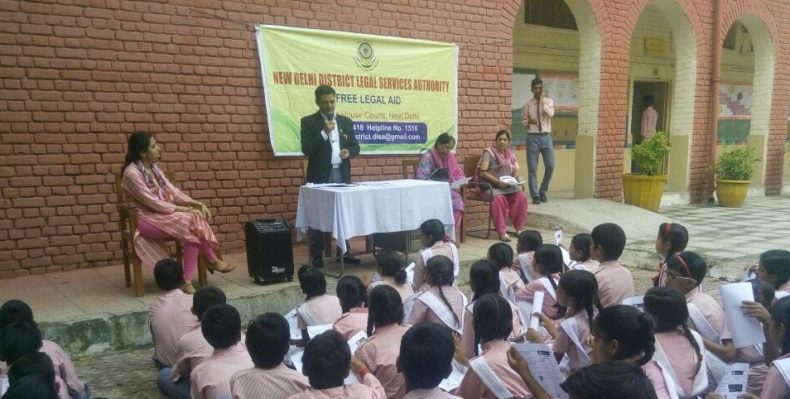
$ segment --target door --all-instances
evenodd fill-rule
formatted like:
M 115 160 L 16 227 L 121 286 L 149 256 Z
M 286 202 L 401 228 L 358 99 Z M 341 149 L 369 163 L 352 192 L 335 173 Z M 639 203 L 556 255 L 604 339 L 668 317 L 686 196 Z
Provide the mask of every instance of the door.
M 642 113 L 645 108 L 644 103 L 645 96 L 653 95 L 654 100 L 653 108 L 658 112 L 658 120 L 656 126 L 656 131 L 663 131 L 669 134 L 666 130 L 667 123 L 667 111 L 669 108 L 669 82 L 643 81 L 633 81 L 632 100 L 630 135 L 631 133 L 632 143 L 637 144 L 641 143 L 641 127 Z

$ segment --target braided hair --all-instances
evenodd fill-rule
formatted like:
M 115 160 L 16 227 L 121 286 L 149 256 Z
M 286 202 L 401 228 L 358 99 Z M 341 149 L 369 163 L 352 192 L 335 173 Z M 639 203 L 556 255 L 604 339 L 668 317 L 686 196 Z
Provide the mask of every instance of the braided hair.
M 428 260 L 426 267 L 432 281 L 431 285 L 438 287 L 439 294 L 440 298 L 448 308 L 452 314 L 456 325 L 460 328 L 461 322 L 444 294 L 442 287 L 445 286 L 452 286 L 454 279 L 454 265 L 452 260 L 445 256 L 437 255 Z
M 570 299 L 572 299 L 574 305 L 586 310 L 588 316 L 588 320 L 592 322 L 594 315 L 594 309 L 601 310 L 602 308 L 598 294 L 598 287 L 596 278 L 591 272 L 584 270 L 571 270 L 562 275 L 559 281 L 559 285 Z
M 380 285 L 373 288 L 370 292 L 368 314 L 367 327 L 366 331 L 368 336 L 373 336 L 374 328 L 398 323 L 404 318 L 404 312 L 402 300 L 399 293 L 393 287 L 386 285 Z
M 402 285 L 407 282 L 407 274 L 404 268 L 404 263 L 401 256 L 394 251 L 389 249 L 383 249 L 376 253 L 375 256 L 382 276 L 392 276 L 395 280 L 397 284 Z
M 496 267 L 486 260 L 479 260 L 472 264 L 470 270 L 469 279 L 470 287 L 473 293 L 472 303 L 485 294 L 494 293 L 499 293 L 501 283 L 499 277 L 499 273 Z
M 669 256 L 666 262 L 668 270 L 673 270 L 681 276 L 695 280 L 699 285 L 707 274 L 707 266 L 705 261 L 701 256 L 694 252 L 690 251 L 686 251 Z
M 475 334 L 475 355 L 478 355 L 478 347 L 482 343 L 497 339 L 507 339 L 512 330 L 512 311 L 510 305 L 506 299 L 497 294 L 486 294 L 481 297 L 474 303 L 473 310 L 473 326 Z
M 684 335 L 689 341 L 697 354 L 697 368 L 701 367 L 702 357 L 701 349 L 687 325 L 689 314 L 686 301 L 682 295 L 673 289 L 665 287 L 653 287 L 648 290 L 644 297 L 645 311 L 654 317 L 656 324 L 656 333 L 667 332 L 681 328 Z
M 590 234 L 586 233 L 581 233 L 574 236 L 571 241 L 571 246 L 577 250 L 580 255 L 581 260 L 578 260 L 582 262 L 589 260 L 591 256 L 591 252 L 592 238 Z
M 559 274 L 561 278 L 563 271 L 563 256 L 561 250 L 557 245 L 551 244 L 543 244 L 535 251 L 534 258 L 534 262 L 540 266 L 540 273 L 546 277 L 547 277 L 553 289 L 556 291 L 558 287 L 551 275 L 555 274 Z M 559 317 L 565 314 L 566 309 L 558 303 L 555 305 L 559 310 Z
M 623 305 L 614 305 L 600 311 L 591 325 L 592 334 L 597 338 L 606 342 L 617 340 L 618 344 L 618 349 L 614 360 L 625 360 L 641 354 L 642 356 L 635 362 L 639 367 L 651 360 L 655 351 L 654 320 L 649 314 L 641 312 L 633 306 Z
M 675 254 L 682 251 L 686 248 L 689 239 L 687 230 L 683 225 L 676 223 L 662 223 L 659 227 L 658 238 L 665 243 L 669 243 L 669 247 L 665 258 L 665 262 L 669 262 L 670 258 Z

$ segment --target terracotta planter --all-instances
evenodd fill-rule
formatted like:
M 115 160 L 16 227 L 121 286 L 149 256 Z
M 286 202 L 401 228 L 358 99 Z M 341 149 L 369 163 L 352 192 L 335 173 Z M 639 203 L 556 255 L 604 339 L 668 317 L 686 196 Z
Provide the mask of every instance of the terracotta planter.
M 744 201 L 747 194 L 750 181 L 746 180 L 716 180 L 716 194 L 719 205 L 726 207 L 740 207 Z
M 625 203 L 655 212 L 657 212 L 660 206 L 665 184 L 667 180 L 667 175 L 650 176 L 634 174 L 623 174 L 624 203 Z

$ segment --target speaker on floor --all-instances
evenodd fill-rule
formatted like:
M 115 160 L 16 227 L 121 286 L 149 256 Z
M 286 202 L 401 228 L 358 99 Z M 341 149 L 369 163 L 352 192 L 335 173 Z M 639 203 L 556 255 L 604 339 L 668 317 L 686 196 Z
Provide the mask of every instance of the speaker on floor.
M 246 222 L 244 228 L 245 232 L 248 272 L 258 285 L 272 282 L 292 281 L 294 272 L 293 252 L 290 226 L 287 221 L 278 219 L 259 219 Z

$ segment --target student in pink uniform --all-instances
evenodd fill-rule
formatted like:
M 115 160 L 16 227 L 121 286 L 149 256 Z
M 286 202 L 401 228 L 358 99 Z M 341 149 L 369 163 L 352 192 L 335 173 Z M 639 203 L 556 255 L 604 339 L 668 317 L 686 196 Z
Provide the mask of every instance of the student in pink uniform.
M 177 344 L 177 360 L 173 367 L 161 369 L 156 383 L 164 396 L 176 399 L 189 399 L 191 383 L 189 377 L 193 369 L 205 359 L 212 355 L 214 348 L 208 343 L 203 335 L 200 324 L 195 328 L 180 337 Z M 222 290 L 216 287 L 207 285 L 198 289 L 194 295 L 191 311 L 201 322 L 207 310 L 213 306 L 226 303 L 226 295 Z
M 513 269 L 513 248 L 508 244 L 500 242 L 494 244 L 489 248 L 487 257 L 489 262 L 498 269 L 501 295 L 513 303 L 515 300 L 515 292 L 525 286 L 519 274 L 518 269 Z
M 333 328 L 348 339 L 357 333 L 366 329 L 368 317 L 368 310 L 366 306 L 366 299 L 367 295 L 366 288 L 361 279 L 356 276 L 348 275 L 342 277 L 338 282 L 336 288 L 336 293 L 341 305 L 343 315 L 334 323 Z
M 750 365 L 748 380 L 748 392 L 755 395 L 761 394 L 763 384 L 769 368 L 765 363 L 764 348 L 764 344 L 757 344 L 747 347 L 737 348 L 736 362 L 749 363 Z M 756 279 L 749 280 L 752 285 L 755 301 L 755 305 L 760 305 L 765 309 L 769 309 L 774 300 L 774 290 L 773 286 L 766 282 Z
M 284 365 L 283 360 L 289 349 L 290 332 L 288 323 L 283 316 L 277 313 L 264 313 L 251 322 L 247 331 L 245 343 L 255 367 L 239 371 L 232 375 L 230 382 L 232 397 L 236 399 L 255 399 L 260 398 L 283 399 L 289 396 L 303 391 L 309 387 L 308 379 L 300 373 Z
M 226 304 L 220 304 L 209 308 L 205 313 L 201 321 L 201 330 L 205 338 L 214 349 L 212 355 L 204 360 L 192 370 L 190 375 L 191 393 L 192 399 L 223 399 L 231 396 L 230 379 L 238 371 L 255 367 L 245 345 L 242 342 L 240 315 L 234 307 Z
M 406 394 L 403 377 L 397 368 L 398 351 L 402 337 L 409 328 L 399 325 L 404 315 L 403 306 L 398 293 L 391 287 L 382 285 L 374 288 L 370 293 L 368 318 L 366 331 L 369 338 L 366 342 L 360 345 L 354 354 L 379 381 L 384 388 L 389 399 L 400 399 Z
M 565 309 L 560 306 L 557 301 L 557 285 L 563 269 L 563 258 L 561 250 L 558 246 L 551 244 L 544 244 L 539 247 L 534 256 L 533 268 L 535 273 L 541 276 L 515 292 L 516 302 L 530 302 L 530 307 L 534 299 L 535 292 L 540 291 L 545 292 L 542 309 L 533 309 L 533 311 L 542 313 L 551 319 L 555 320 L 560 318 L 564 315 Z
M 427 267 L 427 263 L 433 256 L 444 256 L 452 260 L 453 266 L 453 276 L 457 277 L 460 270 L 460 262 L 458 250 L 454 243 L 449 241 L 444 241 L 445 233 L 444 225 L 438 219 L 431 219 L 422 223 L 420 227 L 420 231 L 422 235 L 421 240 L 424 248 L 420 251 L 414 259 L 415 266 L 414 270 L 413 287 L 419 291 L 426 291 L 430 286 L 426 271 Z
M 599 267 L 595 274 L 599 287 L 598 291 L 602 306 L 606 307 L 622 303 L 626 299 L 634 296 L 634 287 L 633 278 L 629 270 L 617 261 L 622 254 L 626 243 L 626 236 L 621 227 L 613 223 L 605 223 L 595 227 L 591 233 L 592 242 L 591 247 L 591 257 L 599 262 Z
M 701 336 L 687 327 L 689 315 L 685 299 L 675 290 L 665 287 L 653 287 L 647 291 L 644 297 L 645 311 L 655 318 L 656 323 L 655 342 L 656 351 L 653 357 L 669 375 L 674 384 L 679 398 L 691 398 L 705 391 L 708 386 L 707 369 L 705 358 L 703 354 L 704 344 Z
M 469 282 L 473 295 L 471 302 L 466 306 L 464 316 L 464 325 L 463 332 L 461 336 L 461 344 L 465 357 L 470 358 L 476 355 L 475 346 L 474 321 L 473 311 L 474 303 L 482 296 L 488 294 L 494 294 L 501 295 L 500 286 L 500 273 L 495 266 L 488 261 L 484 260 L 480 260 L 471 265 L 470 271 Z M 509 339 L 515 339 L 521 336 L 526 332 L 527 320 L 513 301 L 508 300 L 512 313 L 513 327 Z
M 453 262 L 445 256 L 437 255 L 428 260 L 427 269 L 428 278 L 427 283 L 430 288 L 422 292 L 415 298 L 409 318 L 409 324 L 413 325 L 425 321 L 443 324 L 456 331 L 460 334 L 463 330 L 463 315 L 464 309 L 467 305 L 467 298 L 461 291 L 454 287 Z
M 777 301 L 771 308 L 769 325 L 766 329 L 768 334 L 773 342 L 781 343 L 781 351 L 779 357 L 774 359 L 767 373 L 759 399 L 783 399 L 790 396 L 790 378 L 784 376 L 790 375 L 790 297 L 786 297 Z M 750 399 L 759 397 L 754 395 L 741 396 Z
M 180 289 L 184 283 L 182 267 L 176 260 L 167 258 L 159 261 L 154 268 L 154 274 L 157 285 L 163 293 L 149 306 L 149 326 L 154 344 L 154 354 L 153 359 L 158 369 L 172 368 L 177 360 L 178 341 L 180 337 L 199 326 L 199 322 L 191 310 L 194 296 L 185 293 Z
M 482 354 L 471 359 L 467 370 L 455 394 L 465 399 L 494 399 L 500 397 L 506 397 L 529 398 L 531 394 L 521 377 L 509 366 L 507 356 L 510 345 L 507 341 L 512 329 L 512 310 L 506 300 L 498 294 L 486 294 L 476 301 L 474 307 L 474 321 L 475 343 L 479 343 L 482 348 Z M 501 396 L 500 391 L 506 395 Z
M 685 296 L 689 313 L 689 327 L 700 334 L 703 339 L 709 375 L 716 384 L 726 374 L 727 364 L 735 362 L 737 353 L 729 329 L 724 311 L 717 301 L 699 289 L 707 271 L 707 265 L 702 257 L 691 251 L 686 251 L 671 256 L 666 263 L 666 286 Z
M 306 266 L 299 269 L 297 276 L 299 280 L 301 290 L 306 296 L 305 303 L 297 307 L 297 317 L 298 326 L 302 331 L 302 341 L 306 341 L 310 338 L 307 333 L 307 326 L 315 326 L 319 325 L 332 324 L 338 320 L 343 314 L 339 299 L 335 296 L 326 295 L 326 279 L 322 271 L 318 268 L 310 266 Z
M 571 270 L 561 277 L 557 291 L 558 300 L 559 304 L 567 309 L 564 319 L 557 326 L 543 314 L 535 313 L 541 319 L 541 323 L 552 336 L 554 342 L 552 349 L 558 362 L 567 354 L 570 361 L 569 367 L 571 372 L 578 370 L 590 364 L 591 360 L 590 353 L 592 349 L 584 345 L 590 334 L 591 324 L 595 310 L 601 310 L 597 292 L 597 283 L 594 275 L 588 271 L 580 270 Z M 530 329 L 527 337 L 534 342 L 543 343 L 544 339 L 537 331 Z
M 569 255 L 572 261 L 568 268 L 570 270 L 585 270 L 594 273 L 598 270 L 599 262 L 591 258 L 590 248 L 592 241 L 591 235 L 587 233 L 576 234 L 572 239 L 569 251 Z
M 42 352 L 32 349 L 30 353 L 14 361 L 13 366 L 9 371 L 8 379 L 9 383 L 8 390 L 4 393 L 3 398 L 5 399 L 58 398 L 58 384 L 56 380 L 54 366 L 49 356 Z
M 518 238 L 516 250 L 518 254 L 513 263 L 513 268 L 518 270 L 523 282 L 526 284 L 542 276 L 536 276 L 533 269 L 534 252 L 543 244 L 542 236 L 538 230 L 524 230 L 518 236 Z
M 311 387 L 300 393 L 289 396 L 288 399 L 385 399 L 387 394 L 376 377 L 367 369 L 361 361 L 352 357 L 347 342 L 340 334 L 333 330 L 329 330 L 312 338 L 306 345 L 303 357 L 303 373 L 309 381 Z M 348 375 L 352 368 L 362 383 L 357 384 L 345 385 L 344 380 Z
M 67 353 L 56 343 L 50 340 L 42 339 L 40 347 L 40 351 L 45 353 L 49 356 L 53 363 L 56 374 L 56 379 L 60 385 L 58 394 L 60 399 L 65 399 L 90 398 L 90 387 L 79 379 L 73 364 Z M 32 324 L 38 331 L 37 324 L 33 317 L 32 309 L 23 301 L 13 299 L 4 303 L 0 308 L 0 330 L 7 325 L 16 322 L 23 322 Z M 6 366 L 4 362 L 0 361 L 0 373 L 2 373 Z
M 769 250 L 760 255 L 757 271 L 757 276 L 760 280 L 765 281 L 774 286 L 775 290 L 775 298 L 778 300 L 785 296 L 790 295 L 790 251 L 784 250 Z
M 443 326 L 432 323 L 419 323 L 408 330 L 402 338 L 399 348 L 399 355 L 397 361 L 398 370 L 404 375 L 406 393 L 403 399 L 460 399 L 460 397 L 445 392 L 438 388 L 439 383 L 451 374 L 455 347 L 451 330 Z
M 386 285 L 390 286 L 396 290 L 402 298 L 402 302 L 405 302 L 408 297 L 414 293 L 414 289 L 410 284 L 407 279 L 408 278 L 402 256 L 391 250 L 385 249 L 378 252 L 375 257 L 377 261 L 379 269 L 378 277 L 373 275 L 373 280 L 368 286 L 368 291 L 379 285 Z
M 658 273 L 653 279 L 653 286 L 666 286 L 667 282 L 667 261 L 673 256 L 685 250 L 689 239 L 687 230 L 683 225 L 676 223 L 660 223 L 655 245 L 656 252 L 663 257 L 662 261 L 658 264 Z

